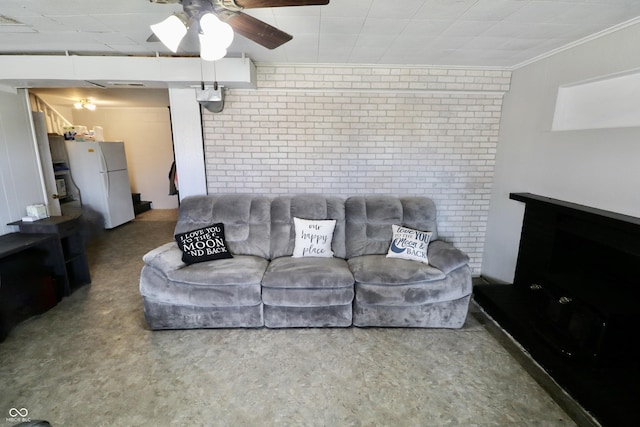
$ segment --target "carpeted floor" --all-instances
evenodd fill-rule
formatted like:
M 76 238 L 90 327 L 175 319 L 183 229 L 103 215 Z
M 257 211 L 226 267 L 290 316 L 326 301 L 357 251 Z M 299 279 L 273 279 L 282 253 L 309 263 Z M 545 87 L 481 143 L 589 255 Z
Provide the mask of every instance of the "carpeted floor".
M 0 426 L 15 424 L 9 415 L 12 408 L 28 410 L 28 418 L 49 420 L 53 426 L 512 426 L 574 426 L 570 419 L 472 315 L 461 330 L 381 329 L 290 329 L 149 331 L 144 321 L 138 285 L 143 253 L 172 239 L 176 211 L 162 212 L 151 210 L 117 229 L 96 233 L 87 248 L 93 284 L 81 288 L 47 312 L 17 326 L 0 346 Z

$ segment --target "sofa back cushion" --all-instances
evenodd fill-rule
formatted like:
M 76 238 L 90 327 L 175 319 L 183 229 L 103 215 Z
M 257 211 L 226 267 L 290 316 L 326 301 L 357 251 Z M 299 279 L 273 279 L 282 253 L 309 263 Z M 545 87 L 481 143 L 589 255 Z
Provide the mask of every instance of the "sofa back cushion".
M 306 195 L 284 196 L 278 197 L 273 200 L 271 206 L 271 259 L 286 256 L 292 256 L 295 240 L 294 217 L 310 220 L 336 220 L 331 247 L 335 257 L 344 258 L 346 253 L 345 244 L 345 213 L 344 200 L 337 197 L 329 197 L 317 194 L 304 194 Z
M 249 255 L 258 256 L 268 259 L 270 247 L 270 200 L 265 197 L 246 194 L 225 194 L 217 195 L 190 196 L 181 201 L 178 219 L 174 234 L 187 232 L 217 223 L 223 223 L 227 245 L 231 253 L 235 255 Z
M 386 254 L 389 248 L 393 233 L 392 228 L 393 224 L 399 225 L 419 230 L 432 232 L 431 240 L 437 240 L 436 204 L 430 199 L 425 197 L 364 196 L 349 197 L 345 202 L 346 234 L 345 234 L 347 258 L 365 255 Z

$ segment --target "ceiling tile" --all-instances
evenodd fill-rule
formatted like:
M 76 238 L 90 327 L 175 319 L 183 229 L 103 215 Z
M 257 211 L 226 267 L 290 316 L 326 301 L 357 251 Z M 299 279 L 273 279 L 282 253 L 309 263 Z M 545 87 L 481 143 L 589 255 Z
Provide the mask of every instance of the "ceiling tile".
M 578 5 L 574 3 L 559 1 L 545 1 L 533 0 L 528 2 L 521 8 L 505 18 L 507 21 L 531 23 L 540 23 L 551 22 L 557 19 L 559 15 L 564 15 Z
M 368 17 L 372 18 L 393 19 L 408 19 L 414 16 L 424 3 L 424 0 L 404 0 L 397 2 L 393 2 L 386 0 L 374 0 L 368 13 Z
M 322 17 L 320 24 L 320 28 L 321 34 L 357 34 L 364 25 L 365 19 L 363 18 L 330 17 Z
M 423 6 L 416 12 L 415 17 L 417 19 L 457 19 L 464 15 L 470 8 L 476 4 L 479 0 L 427 0 L 423 2 Z
M 311 6 L 251 9 L 244 12 L 293 35 L 292 41 L 274 50 L 269 50 L 239 35 L 229 49 L 229 55 L 237 57 L 244 53 L 257 62 L 317 62 L 431 65 L 458 65 L 492 67 L 514 66 L 545 53 L 640 16 L 640 0 L 406 0 L 395 2 L 387 0 L 331 0 L 327 6 Z M 0 53 L 58 52 L 71 51 L 92 54 L 130 54 L 151 55 L 170 53 L 161 43 L 145 42 L 150 34 L 149 26 L 182 9 L 180 4 L 156 4 L 143 0 L 1 0 L 0 13 L 23 22 L 24 26 L 0 26 Z M 196 34 L 191 31 L 181 46 L 178 55 L 196 55 L 199 48 Z
M 485 21 L 498 21 L 504 19 L 520 9 L 526 4 L 526 1 L 518 0 L 484 0 L 477 2 L 467 9 L 460 18 L 464 20 Z
M 276 27 L 290 34 L 294 34 L 298 36 L 302 34 L 315 33 L 317 38 L 320 23 L 320 16 L 308 16 L 303 20 L 298 17 L 292 16 L 280 16 L 276 18 Z
M 440 35 L 444 37 L 471 37 L 479 35 L 483 33 L 496 24 L 494 21 L 474 21 L 460 20 L 453 23 L 444 30 Z
M 322 6 L 320 12 L 322 16 L 333 17 L 366 17 L 374 0 L 332 0 L 328 5 Z
M 382 35 L 391 36 L 400 34 L 407 25 L 409 21 L 405 19 L 391 19 L 369 18 L 368 17 L 360 31 L 360 35 Z

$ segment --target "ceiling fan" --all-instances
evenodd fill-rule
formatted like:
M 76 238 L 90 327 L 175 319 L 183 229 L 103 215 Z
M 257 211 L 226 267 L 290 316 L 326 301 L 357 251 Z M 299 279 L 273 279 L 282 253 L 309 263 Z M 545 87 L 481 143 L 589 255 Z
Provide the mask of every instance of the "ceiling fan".
M 293 36 L 249 15 L 242 12 L 243 9 L 319 5 L 327 5 L 330 0 L 150 0 L 150 2 L 159 4 L 178 3 L 183 4 L 183 12 L 177 13 L 166 19 L 180 20 L 181 24 L 176 27 L 183 37 L 189 31 L 199 34 L 202 54 L 204 36 L 208 32 L 206 24 L 201 19 L 206 15 L 208 19 L 212 14 L 221 22 L 230 26 L 233 31 L 227 44 L 224 48 L 224 54 L 233 37 L 233 32 L 237 33 L 269 49 L 274 49 L 291 40 Z M 154 33 L 147 41 L 165 41 L 159 36 L 157 28 L 152 27 Z M 175 52 L 180 41 L 172 46 L 166 45 Z M 217 37 L 210 37 L 211 41 Z

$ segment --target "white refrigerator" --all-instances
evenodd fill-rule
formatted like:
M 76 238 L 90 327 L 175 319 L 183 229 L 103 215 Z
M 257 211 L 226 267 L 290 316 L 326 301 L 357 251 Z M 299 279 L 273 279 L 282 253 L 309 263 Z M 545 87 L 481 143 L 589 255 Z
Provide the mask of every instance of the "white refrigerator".
M 110 229 L 129 221 L 135 217 L 124 146 L 124 142 L 102 142 L 65 140 L 69 161 L 69 166 L 73 180 L 80 191 L 80 198 L 83 206 L 87 206 L 101 214 L 104 220 L 104 228 Z

